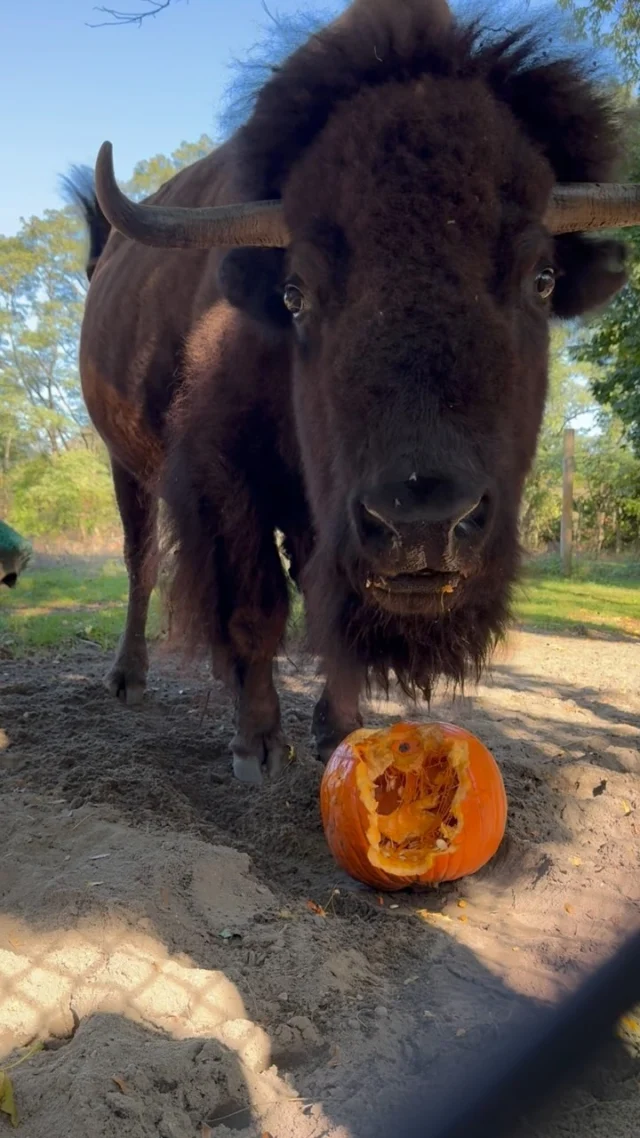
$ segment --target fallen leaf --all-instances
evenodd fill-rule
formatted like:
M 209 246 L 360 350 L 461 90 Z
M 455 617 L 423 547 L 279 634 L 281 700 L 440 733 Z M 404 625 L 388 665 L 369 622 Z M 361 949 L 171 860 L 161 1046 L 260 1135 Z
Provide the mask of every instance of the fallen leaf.
M 623 812 L 626 817 L 631 814 L 633 809 L 631 805 L 628 801 L 623 799 L 622 802 Z
M 575 911 L 573 906 L 569 903 L 565 903 L 564 908 L 568 915 L 573 915 L 574 911 Z
M 412 976 L 408 977 L 403 981 L 404 985 L 409 985 L 414 983 L 418 980 L 418 976 Z
M 100 886 L 104 885 L 104 881 L 87 881 L 86 886 L 88 887 L 86 888 L 91 888 Z
M 312 900 L 309 900 L 305 903 L 308 910 L 318 916 L 326 917 L 326 912 L 324 908 Z
M 0 1071 L 0 1112 L 5 1113 L 9 1118 L 11 1123 L 14 1127 L 18 1127 L 18 1118 L 12 1082 L 6 1071 Z
M 570 864 L 576 867 L 582 866 L 582 862 L 581 857 L 573 856 L 569 858 Z
M 129 1088 L 127 1083 L 122 1077 L 118 1076 L 113 1076 L 112 1081 L 124 1095 L 129 1093 Z
M 516 953 L 520 952 L 520 947 L 518 946 L 512 946 L 512 950 L 515 954 Z

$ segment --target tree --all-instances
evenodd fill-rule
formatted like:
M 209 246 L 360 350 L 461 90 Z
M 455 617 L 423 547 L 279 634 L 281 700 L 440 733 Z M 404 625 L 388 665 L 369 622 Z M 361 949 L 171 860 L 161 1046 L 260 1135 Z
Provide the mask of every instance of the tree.
M 132 176 L 124 187 L 126 193 L 136 200 L 143 198 L 153 193 L 180 170 L 190 165 L 209 154 L 214 147 L 214 141 L 204 133 L 195 143 L 183 141 L 170 156 L 158 155 L 141 161 L 136 164 Z
M 581 488 L 577 502 L 583 533 L 590 535 L 592 545 L 598 555 L 606 547 L 621 553 L 624 544 L 635 542 L 640 531 L 640 461 L 624 443 L 624 435 L 620 422 L 608 416 L 602 421 L 599 435 L 582 440 L 581 453 L 578 460 Z
M 76 527 L 88 534 L 91 530 L 89 486 L 94 479 L 96 488 L 96 516 L 116 515 L 112 495 L 104 489 L 111 484 L 105 454 L 90 426 L 81 394 L 77 363 L 79 335 L 86 290 L 86 235 L 83 221 L 70 206 L 24 222 L 15 238 L 0 237 L 0 516 L 9 516 L 25 531 L 37 536 L 75 519 Z M 169 156 L 160 155 L 138 164 L 126 188 L 134 197 L 144 197 L 158 188 L 164 181 L 211 150 L 213 141 L 205 134 L 195 143 L 184 142 Z
M 625 426 L 628 439 L 636 454 L 640 455 L 640 229 L 632 228 L 621 234 L 627 245 L 629 256 L 629 283 L 598 318 L 589 322 L 577 340 L 573 355 L 576 359 L 598 365 L 598 373 L 592 385 L 596 399 Z M 629 181 L 640 181 L 640 105 L 636 105 L 628 116 L 629 130 L 627 147 L 629 158 L 624 176 Z
M 640 7 L 637 0 L 559 0 L 560 6 L 573 14 L 579 33 L 603 45 L 613 48 L 619 60 L 625 76 L 630 81 L 637 81 L 640 77 Z
M 14 238 L 0 238 L 0 387 L 3 397 L 3 410 L 0 419 L 0 448 L 5 468 L 18 435 L 53 452 L 63 448 L 73 433 L 87 421 L 78 386 L 76 362 L 78 337 L 86 285 L 78 223 L 69 211 L 48 211 L 43 218 L 31 218 Z
M 73 535 L 83 539 L 114 530 L 117 516 L 110 467 L 104 448 L 96 446 L 92 434 L 85 440 L 80 436 L 64 452 L 53 455 L 43 454 L 17 466 L 9 479 L 11 498 L 10 519 L 18 529 L 33 538 L 64 534 Z
M 171 6 L 172 0 L 141 0 L 149 6 L 145 9 L 134 11 L 124 11 L 103 6 L 97 6 L 94 10 L 107 18 L 97 23 L 90 24 L 91 27 L 100 27 L 110 25 L 136 25 L 140 27 L 145 19 L 156 16 Z
M 577 369 L 571 360 L 569 330 L 557 326 L 552 333 L 548 398 L 535 461 L 525 489 L 521 515 L 521 529 L 526 544 L 531 548 L 559 540 L 562 495 L 563 436 L 565 428 L 592 408 L 594 402 L 589 386 L 589 369 Z

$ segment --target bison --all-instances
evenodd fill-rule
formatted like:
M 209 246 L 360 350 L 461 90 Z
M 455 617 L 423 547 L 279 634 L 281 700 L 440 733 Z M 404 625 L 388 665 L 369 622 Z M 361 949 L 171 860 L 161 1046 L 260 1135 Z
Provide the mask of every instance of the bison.
M 396 678 L 407 693 L 429 695 L 438 676 L 457 683 L 479 672 L 505 625 L 519 557 L 518 515 L 523 486 L 534 456 L 547 390 L 549 318 L 571 318 L 605 302 L 626 282 L 622 244 L 585 235 L 585 230 L 640 221 L 635 189 L 595 184 L 612 181 L 620 132 L 604 92 L 572 58 L 547 57 L 530 28 L 496 37 L 477 23 L 455 22 L 443 0 L 355 0 L 345 13 L 294 52 L 261 88 L 246 123 L 216 151 L 175 176 L 143 204 L 128 201 L 115 182 L 110 144 L 103 145 L 96 168 L 96 197 L 79 187 L 92 233 L 91 278 L 81 339 L 81 381 L 87 408 L 110 453 L 131 584 L 126 627 L 108 683 L 130 705 L 143 697 L 147 668 L 145 625 L 155 571 L 154 548 L 158 500 L 167 508 L 176 560 L 170 598 L 174 630 L 186 645 L 206 650 L 238 700 L 232 764 L 237 778 L 255 784 L 281 770 L 285 753 L 273 663 L 286 635 L 290 592 L 279 545 L 286 551 L 290 577 L 303 593 L 310 641 L 326 680 L 312 722 L 320 758 L 361 722 L 359 699 L 367 684 Z

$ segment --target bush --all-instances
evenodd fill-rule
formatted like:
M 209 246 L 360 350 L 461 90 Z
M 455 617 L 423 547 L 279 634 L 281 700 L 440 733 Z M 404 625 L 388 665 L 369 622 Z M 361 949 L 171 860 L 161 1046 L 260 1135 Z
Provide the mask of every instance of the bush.
M 65 534 L 78 536 L 83 539 L 111 530 L 119 523 L 108 461 L 105 453 L 80 446 L 49 456 L 43 456 L 16 466 L 7 479 L 8 496 L 10 505 L 7 520 L 21 532 L 33 538 Z

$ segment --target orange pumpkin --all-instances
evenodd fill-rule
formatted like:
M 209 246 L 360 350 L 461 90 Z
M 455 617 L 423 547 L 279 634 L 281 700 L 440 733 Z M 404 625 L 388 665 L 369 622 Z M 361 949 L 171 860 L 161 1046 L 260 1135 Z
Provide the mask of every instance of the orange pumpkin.
M 496 853 L 505 832 L 507 810 L 506 795 L 501 774 L 493 756 L 473 734 L 447 723 L 420 725 L 403 723 L 383 730 L 365 729 L 354 732 L 338 747 L 326 767 L 321 786 L 321 811 L 326 838 L 337 863 L 355 879 L 381 890 L 399 890 L 407 886 L 453 880 L 476 872 Z

